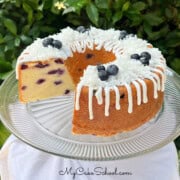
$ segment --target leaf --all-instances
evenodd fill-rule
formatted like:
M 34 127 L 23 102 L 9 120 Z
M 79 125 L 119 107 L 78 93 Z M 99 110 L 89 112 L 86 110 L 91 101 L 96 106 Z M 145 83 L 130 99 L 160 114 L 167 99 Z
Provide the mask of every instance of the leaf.
M 157 26 L 161 24 L 164 20 L 162 17 L 158 17 L 156 14 L 152 13 L 147 13 L 149 14 L 145 14 L 143 17 L 145 22 L 152 26 Z
M 95 3 L 98 8 L 103 9 L 109 9 L 109 0 L 95 0 Z
M 72 12 L 75 12 L 77 10 L 73 7 L 70 7 L 66 8 L 65 11 L 64 9 L 62 14 L 64 15 Z
M 33 11 L 31 7 L 32 6 L 27 5 L 29 4 L 23 3 L 23 7 L 24 11 L 28 14 L 28 21 L 30 25 L 33 21 Z
M 5 0 L 0 0 L 0 3 L 5 3 L 7 1 Z
M 169 63 L 171 64 L 171 65 L 174 70 L 180 74 L 180 58 L 178 59 L 178 58 L 173 61 Z
M 66 21 L 75 26 L 83 25 L 82 24 L 82 22 L 80 18 L 78 18 L 80 17 L 76 15 L 78 14 L 73 13 L 75 14 L 71 13 L 69 14 L 67 14 L 67 16 Z
M 10 133 L 3 125 L 1 122 L 1 119 L 0 122 L 0 148 L 1 148 L 6 139 L 9 137 Z
M 123 15 L 122 11 L 117 11 L 113 17 L 112 18 L 113 23 L 114 25 L 117 21 L 121 20 L 121 19 Z
M 122 10 L 123 11 L 127 11 L 130 5 L 130 2 L 128 1 L 123 5 Z
M 32 41 L 33 40 L 29 37 L 25 35 L 21 35 L 20 38 L 22 42 L 26 45 L 30 44 Z
M 8 43 L 6 42 L 13 40 L 14 38 L 12 34 L 6 34 L 4 38 L 4 42 Z
M 99 16 L 98 10 L 96 6 L 95 7 L 94 3 L 89 3 L 86 7 L 86 12 L 90 20 L 97 26 L 98 26 Z
M 141 11 L 145 9 L 146 8 L 146 4 L 143 2 L 139 1 L 133 4 L 132 5 L 133 8 L 139 11 Z
M 1 33 L 0 36 L 0 43 L 1 45 L 4 41 L 4 39 Z
M 131 19 L 132 22 L 130 23 L 130 27 L 137 26 L 141 24 L 142 20 L 141 16 L 137 14 L 137 15 L 132 18 Z
M 169 27 L 166 25 L 163 27 L 158 31 L 152 31 L 152 27 L 148 24 L 146 23 L 143 24 L 144 30 L 148 36 L 148 39 L 151 40 L 156 40 L 160 38 L 160 37 L 164 37 L 168 32 L 169 31 Z
M 12 34 L 16 35 L 17 33 L 17 28 L 15 22 L 12 20 L 7 18 L 5 19 L 4 20 L 4 25 Z
M 171 8 L 166 8 L 165 10 L 165 14 L 169 19 L 173 18 L 173 14 L 171 10 L 169 9 Z
M 66 1 L 67 7 L 71 8 L 70 7 L 74 9 L 77 14 L 80 15 L 81 10 L 88 2 L 88 0 L 68 0 Z
M 16 37 L 14 43 L 14 44 L 17 48 L 20 44 L 20 38 L 18 37 Z
M 147 0 L 147 1 L 150 7 L 151 6 L 153 5 L 153 0 Z
M 12 68 L 11 63 L 10 63 L 6 61 L 0 61 L 0 73 L 4 73 L 9 71 L 13 69 Z
M 175 31 L 171 31 L 171 32 L 167 34 L 165 41 L 166 41 L 166 46 L 169 47 L 176 47 L 180 46 L 180 32 L 177 30 L 173 30 Z

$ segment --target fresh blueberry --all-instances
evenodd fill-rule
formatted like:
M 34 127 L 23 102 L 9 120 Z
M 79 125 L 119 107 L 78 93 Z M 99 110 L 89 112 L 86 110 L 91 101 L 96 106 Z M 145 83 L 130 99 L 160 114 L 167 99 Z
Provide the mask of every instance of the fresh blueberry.
M 133 54 L 129 57 L 132 59 L 134 59 L 139 60 L 140 58 L 141 57 L 137 54 Z
M 61 41 L 57 40 L 53 40 L 52 45 L 54 47 L 58 49 L 59 49 L 63 46 L 62 45 Z
M 44 47 L 49 47 L 47 46 L 52 45 L 53 41 L 53 38 L 47 38 L 45 39 L 44 39 L 42 43 Z
M 116 65 L 109 65 L 107 68 L 107 73 L 110 75 L 116 75 L 118 73 L 119 69 Z
M 120 38 L 121 40 L 125 38 L 128 34 L 127 31 L 123 30 L 120 32 L 119 40 Z
M 152 59 L 151 58 L 151 55 L 147 52 L 142 52 L 140 56 L 146 58 L 148 60 Z
M 78 26 L 76 29 L 78 32 L 83 33 L 87 31 L 87 29 L 83 26 Z
M 135 37 L 135 34 L 132 33 L 128 35 L 131 37 Z
M 108 78 L 108 73 L 104 70 L 102 70 L 98 72 L 98 74 L 99 78 L 103 81 L 106 81 Z
M 149 65 L 149 61 L 150 60 L 146 59 L 146 57 L 140 57 L 140 62 L 144 65 Z
M 147 65 L 149 65 L 149 60 L 151 59 L 151 55 L 147 52 L 142 52 L 140 56 L 140 60 L 142 64 Z
M 97 65 L 97 70 L 99 71 L 104 70 L 105 72 L 105 67 L 102 65 Z

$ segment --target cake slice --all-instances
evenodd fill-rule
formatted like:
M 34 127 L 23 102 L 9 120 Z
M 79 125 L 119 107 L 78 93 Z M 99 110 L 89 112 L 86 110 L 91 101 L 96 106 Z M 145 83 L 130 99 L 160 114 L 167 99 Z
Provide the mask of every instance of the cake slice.
M 36 62 L 27 62 L 20 65 L 18 71 L 19 71 L 18 76 L 19 74 L 19 97 L 21 102 L 31 102 L 35 101 L 54 97 L 62 95 L 66 95 L 75 90 L 75 86 L 69 73 L 65 65 L 63 60 L 59 58 L 54 58 L 50 59 Z

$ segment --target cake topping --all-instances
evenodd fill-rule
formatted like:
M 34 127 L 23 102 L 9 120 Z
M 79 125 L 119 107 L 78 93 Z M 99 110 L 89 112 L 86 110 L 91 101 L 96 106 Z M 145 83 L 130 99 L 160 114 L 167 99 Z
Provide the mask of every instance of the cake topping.
M 62 81 L 60 80 L 56 81 L 53 83 L 56 85 L 62 84 Z
M 28 87 L 26 86 L 22 86 L 21 89 L 24 90 Z
M 64 64 L 63 60 L 59 58 L 58 58 L 54 60 L 55 63 L 60 64 Z
M 151 55 L 147 52 L 142 52 L 140 56 L 142 57 L 140 58 L 146 58 L 144 59 L 150 60 L 151 59 Z
M 53 38 L 47 38 L 45 39 L 44 39 L 42 43 L 44 47 L 49 47 L 47 46 L 52 45 L 53 41 Z
M 62 75 L 64 72 L 64 70 L 59 68 L 54 70 L 48 71 L 49 72 L 47 73 L 52 75 L 53 74 L 57 74 Z
M 150 53 L 146 52 L 142 52 L 139 56 L 139 54 L 133 54 L 129 57 L 132 59 L 135 59 L 140 61 L 143 65 L 149 65 L 149 61 L 151 58 L 151 57 Z
M 98 65 L 97 68 L 98 71 L 105 70 L 105 67 L 102 65 Z
M 151 55 L 147 52 L 142 52 L 140 56 L 140 60 L 142 64 L 147 65 L 149 65 L 149 60 L 151 59 Z
M 83 26 L 78 26 L 76 29 L 78 32 L 83 33 L 87 31 L 87 29 Z
M 62 45 L 61 41 L 57 40 L 53 40 L 52 45 L 54 47 L 58 49 L 59 49 L 63 46 Z
M 40 79 L 35 83 L 40 84 L 41 84 L 45 82 L 45 79 Z
M 39 63 L 35 65 L 35 67 L 40 68 L 44 68 L 49 66 L 49 64 L 45 64 Z
M 98 73 L 99 78 L 103 81 L 106 81 L 108 78 L 109 77 L 107 71 L 105 70 L 100 70 Z
M 67 88 L 64 93 L 65 94 L 69 94 L 70 92 L 69 88 L 68 90 Z
M 52 38 L 47 38 L 43 40 L 42 43 L 44 47 L 52 46 L 53 47 L 59 49 L 63 46 L 62 45 L 61 41 L 57 40 L 55 40 Z
M 22 64 L 21 66 L 21 70 L 27 69 L 28 67 L 28 65 Z
M 110 75 L 116 75 L 118 73 L 119 69 L 116 65 L 112 64 L 113 65 L 109 65 L 107 68 L 107 73 Z
M 132 60 L 133 59 L 139 60 L 140 58 L 139 54 L 133 54 L 130 56 Z
M 120 38 L 121 40 L 125 38 L 128 34 L 127 31 L 123 30 L 120 32 L 119 40 Z

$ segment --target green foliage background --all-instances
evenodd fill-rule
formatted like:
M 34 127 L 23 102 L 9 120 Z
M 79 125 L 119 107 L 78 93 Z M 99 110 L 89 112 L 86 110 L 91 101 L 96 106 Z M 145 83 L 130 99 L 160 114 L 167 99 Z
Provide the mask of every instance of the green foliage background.
M 87 27 L 91 25 L 105 29 L 109 28 L 124 29 L 131 33 L 137 34 L 140 37 L 146 39 L 161 50 L 167 60 L 167 64 L 180 74 L 180 0 L 145 0 L 143 1 L 131 0 L 66 0 L 62 1 L 52 0 L 0 0 L 0 83 L 4 80 L 9 73 L 15 68 L 16 60 L 21 51 L 35 39 L 38 37 L 43 37 L 57 32 L 62 28 L 67 26 L 76 27 L 80 25 L 83 25 Z M 0 125 L 0 137 L 1 141 L 10 134 Z M 66 7 L 66 9 L 58 9 L 54 4 L 58 2 L 62 2 Z M 177 138 L 176 143 L 179 148 L 180 144 L 179 140 Z

